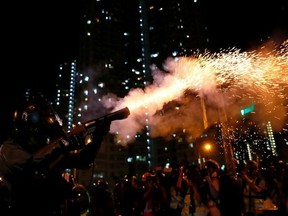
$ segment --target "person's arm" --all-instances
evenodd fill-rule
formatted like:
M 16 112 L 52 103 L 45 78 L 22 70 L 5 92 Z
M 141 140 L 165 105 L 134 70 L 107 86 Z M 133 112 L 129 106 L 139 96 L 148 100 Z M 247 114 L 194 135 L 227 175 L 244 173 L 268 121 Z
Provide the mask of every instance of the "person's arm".
M 106 122 L 98 125 L 92 135 L 91 133 L 89 138 L 90 140 L 87 144 L 86 141 L 87 136 L 84 131 L 78 134 L 73 134 L 73 136 L 64 136 L 56 139 L 34 153 L 33 157 L 33 161 L 35 165 L 36 169 L 42 170 L 42 172 L 48 172 L 57 169 L 59 170 L 65 168 L 88 168 L 94 160 L 94 159 L 100 148 L 104 136 L 109 132 L 110 128 L 110 122 Z
M 180 170 L 177 181 L 176 186 L 177 189 L 180 190 L 182 189 L 182 185 L 183 175 L 183 165 L 182 167 L 181 165 Z
M 143 200 L 146 201 L 150 198 L 151 198 L 151 194 L 154 186 L 153 187 L 154 183 L 152 181 L 148 181 L 150 182 L 147 182 L 145 188 L 146 186 L 143 196 Z
M 217 177 L 211 177 L 208 175 L 207 177 L 206 175 L 206 180 L 208 184 L 210 192 L 210 193 L 213 197 L 214 199 L 218 199 L 219 197 L 220 185 L 219 178 Z
M 66 163 L 68 167 L 71 167 L 80 169 L 84 169 L 89 168 L 94 161 L 95 158 L 101 146 L 103 139 L 103 137 L 99 137 L 92 142 L 94 143 L 91 143 L 78 150 L 70 152 L 68 158 L 67 163 Z
M 26 151 L 19 145 L 16 143 L 14 143 L 13 139 L 8 139 L 4 142 L 3 142 L 0 148 L 0 165 L 2 174 L 4 174 L 21 175 L 24 169 L 28 162 L 31 161 L 32 155 Z
M 93 163 L 96 156 L 100 148 L 104 138 L 109 132 L 111 123 L 110 121 L 101 121 L 96 126 L 93 133 L 88 138 L 87 136 L 83 139 L 85 139 L 89 138 L 89 142 L 83 145 L 83 147 L 75 151 L 71 151 L 69 155 L 69 159 L 68 162 L 70 167 L 72 167 L 80 169 L 84 169 L 89 168 L 92 163 Z
M 265 188 L 265 181 L 259 181 L 261 182 L 257 185 L 255 181 L 255 179 L 253 179 L 250 177 L 244 172 L 243 171 L 241 176 L 244 181 L 246 181 L 246 182 L 252 190 L 256 193 L 260 193 L 264 192 Z
M 200 193 L 199 190 L 199 189 L 196 184 L 192 181 L 191 182 L 191 186 L 193 190 L 194 194 L 194 198 L 199 202 L 202 202 L 202 198 Z

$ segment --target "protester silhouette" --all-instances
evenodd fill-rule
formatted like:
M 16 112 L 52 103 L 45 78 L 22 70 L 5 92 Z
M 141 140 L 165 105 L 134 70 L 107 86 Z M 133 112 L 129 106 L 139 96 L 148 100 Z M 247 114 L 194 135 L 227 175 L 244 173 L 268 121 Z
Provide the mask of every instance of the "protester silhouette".
M 85 131 L 70 134 L 63 130 L 61 120 L 55 111 L 50 101 L 41 93 L 36 93 L 30 97 L 28 101 L 20 105 L 14 114 L 12 131 L 8 138 L 4 140 L 0 148 L 0 175 L 3 182 L 1 188 L 9 190 L 5 197 L 1 197 L 1 200 L 5 200 L 4 204 L 0 204 L 7 216 L 22 215 L 38 216 L 67 215 L 80 215 L 81 209 L 72 208 L 73 212 L 69 211 L 69 205 L 74 205 L 70 198 L 76 193 L 72 190 L 76 186 L 71 182 L 64 178 L 63 171 L 68 168 L 87 169 L 92 165 L 95 157 L 101 145 L 103 137 L 110 131 L 110 122 L 100 122 L 96 124 L 94 132 L 89 135 L 89 140 Z

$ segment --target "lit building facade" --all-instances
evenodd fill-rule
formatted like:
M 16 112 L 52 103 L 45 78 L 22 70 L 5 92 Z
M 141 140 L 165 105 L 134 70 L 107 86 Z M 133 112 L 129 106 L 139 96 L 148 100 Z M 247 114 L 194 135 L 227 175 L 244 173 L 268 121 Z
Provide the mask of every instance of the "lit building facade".
M 201 8 L 198 2 L 188 1 L 177 1 L 173 0 L 157 1 L 133 1 L 128 4 L 120 1 L 94 1 L 86 0 L 82 22 L 81 38 L 76 91 L 77 93 L 75 123 L 106 114 L 109 111 L 102 106 L 101 101 L 102 95 L 113 94 L 123 98 L 133 88 L 144 88 L 152 82 L 151 69 L 161 68 L 165 58 L 189 55 L 197 49 L 207 47 L 208 40 L 205 31 L 205 26 L 201 24 Z M 192 155 L 186 151 L 191 148 L 192 144 L 183 139 L 183 134 L 171 134 L 172 139 L 168 145 L 159 138 L 151 139 L 149 125 L 147 124 L 142 133 L 137 134 L 133 143 L 129 144 L 126 150 L 126 159 L 127 167 L 123 166 L 121 173 L 111 172 L 100 176 L 110 179 L 121 176 L 125 170 L 128 175 L 140 175 L 150 167 L 159 165 L 167 166 L 179 163 Z M 101 151 L 94 162 L 98 167 L 95 171 L 101 169 L 100 165 Z M 103 170 L 107 170 L 107 164 L 103 166 Z M 115 165 L 120 161 L 114 160 Z M 111 167 L 113 162 L 110 160 Z M 113 149 L 105 149 L 108 151 Z
M 57 112 L 62 119 L 63 117 L 63 125 L 64 129 L 68 132 L 72 129 L 74 120 L 75 96 L 76 98 L 75 91 L 76 87 L 77 65 L 76 60 L 70 60 L 72 61 L 67 61 L 59 65 L 58 72 L 58 76 L 56 79 L 56 95 L 54 105 Z

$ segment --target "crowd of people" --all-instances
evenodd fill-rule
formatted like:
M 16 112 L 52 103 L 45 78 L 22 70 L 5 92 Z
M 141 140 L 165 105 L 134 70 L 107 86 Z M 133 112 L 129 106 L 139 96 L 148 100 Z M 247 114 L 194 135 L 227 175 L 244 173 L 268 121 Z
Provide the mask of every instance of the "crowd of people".
M 279 160 L 272 163 L 268 167 L 260 166 L 258 162 L 251 160 L 246 162 L 236 176 L 228 175 L 225 170 L 220 169 L 219 164 L 214 160 L 210 159 L 205 162 L 205 167 L 202 169 L 195 165 L 187 165 L 187 163 L 173 169 L 154 170 L 150 170 L 144 173 L 141 177 L 129 176 L 117 181 L 115 185 L 110 185 L 106 182 L 104 187 L 102 187 L 106 194 L 105 196 L 98 193 L 91 192 L 91 197 L 95 196 L 99 202 L 91 203 L 94 210 L 87 215 L 132 216 L 238 216 L 286 216 L 288 212 L 288 165 L 282 161 Z
M 68 168 L 85 169 L 91 167 L 101 145 L 103 138 L 109 131 L 111 122 L 107 121 L 96 122 L 93 131 L 88 133 L 82 126 L 69 133 L 63 131 L 61 120 L 48 100 L 42 94 L 37 94 L 16 110 L 13 119 L 14 123 L 10 136 L 0 145 L 0 214 L 4 216 L 26 215 L 35 216 L 79 216 L 83 215 L 92 216 L 243 216 L 288 216 L 288 168 L 287 163 L 277 160 L 265 165 L 253 160 L 248 161 L 243 165 L 238 165 L 237 175 L 232 175 L 225 170 L 220 169 L 218 162 L 211 159 L 205 161 L 205 166 L 201 169 L 195 164 L 184 163 L 169 169 L 150 169 L 139 177 L 128 175 L 116 181 L 114 185 L 110 185 L 103 179 L 99 179 L 96 184 L 86 189 L 83 185 L 79 184 L 66 176 L 64 171 Z

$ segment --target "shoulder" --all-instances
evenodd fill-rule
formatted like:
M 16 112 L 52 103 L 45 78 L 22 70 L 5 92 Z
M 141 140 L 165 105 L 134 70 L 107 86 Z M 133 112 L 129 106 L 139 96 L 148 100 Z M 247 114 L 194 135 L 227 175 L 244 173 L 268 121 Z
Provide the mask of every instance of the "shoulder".
M 11 150 L 15 151 L 19 150 L 24 151 L 24 150 L 19 143 L 18 143 L 12 138 L 8 138 L 4 141 L 3 141 L 0 147 L 0 151 L 2 152 L 13 151 Z
M 10 138 L 9 138 L 3 142 L 0 148 L 0 159 L 1 163 L 5 163 L 11 165 L 18 163 L 20 163 L 23 159 L 23 161 L 32 156 L 20 145 Z

